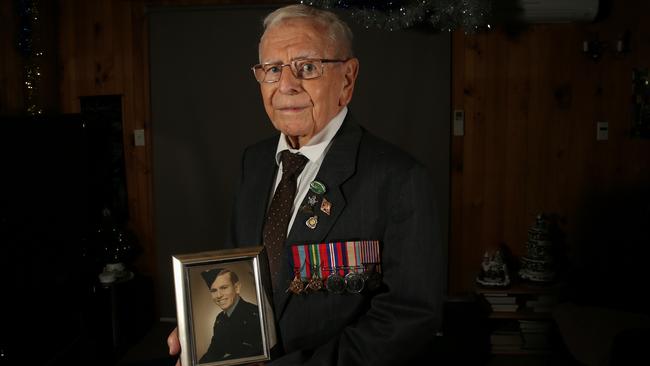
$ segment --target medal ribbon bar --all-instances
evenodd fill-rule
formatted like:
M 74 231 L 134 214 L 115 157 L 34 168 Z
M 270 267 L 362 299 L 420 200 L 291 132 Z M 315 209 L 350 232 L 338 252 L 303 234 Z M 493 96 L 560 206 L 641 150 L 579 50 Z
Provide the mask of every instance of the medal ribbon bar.
M 351 272 L 355 273 L 362 272 L 367 264 L 375 264 L 374 270 L 381 273 L 381 266 L 379 241 L 373 240 L 371 241 L 351 241 L 300 245 L 292 246 L 289 255 L 290 264 L 296 273 L 300 271 L 300 277 L 304 280 L 308 280 L 313 276 L 317 276 L 325 280 L 336 271 L 341 277 Z

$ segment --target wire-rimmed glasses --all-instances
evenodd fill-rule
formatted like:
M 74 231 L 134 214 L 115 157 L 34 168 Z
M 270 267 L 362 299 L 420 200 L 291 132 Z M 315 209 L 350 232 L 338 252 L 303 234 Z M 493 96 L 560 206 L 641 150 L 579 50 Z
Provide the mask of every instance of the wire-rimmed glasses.
M 343 60 L 331 59 L 297 59 L 285 64 L 277 63 L 256 64 L 251 68 L 257 81 L 261 83 L 273 83 L 279 81 L 284 67 L 289 66 L 293 75 L 297 78 L 305 80 L 314 79 L 322 76 L 325 63 L 337 63 L 349 61 L 347 59 Z

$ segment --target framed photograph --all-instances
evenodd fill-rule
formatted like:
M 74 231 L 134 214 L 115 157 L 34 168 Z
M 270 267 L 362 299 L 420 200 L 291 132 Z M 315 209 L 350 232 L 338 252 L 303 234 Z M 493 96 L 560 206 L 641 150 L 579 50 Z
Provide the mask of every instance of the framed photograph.
M 185 366 L 239 365 L 270 360 L 270 349 L 276 344 L 276 337 L 273 312 L 269 294 L 270 285 L 263 247 L 256 247 L 205 252 L 172 256 L 178 323 L 179 338 L 181 346 L 181 362 Z

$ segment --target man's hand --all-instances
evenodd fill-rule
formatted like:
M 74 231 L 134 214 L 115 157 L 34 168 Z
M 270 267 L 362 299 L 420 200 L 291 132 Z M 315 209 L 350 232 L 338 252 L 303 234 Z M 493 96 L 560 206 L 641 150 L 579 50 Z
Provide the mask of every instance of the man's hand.
M 172 356 L 178 356 L 181 350 L 180 341 L 179 342 L 178 332 L 178 328 L 176 327 L 170 334 L 168 337 L 167 342 L 169 349 L 169 354 Z M 176 363 L 176 366 L 181 366 L 181 362 L 179 357 Z

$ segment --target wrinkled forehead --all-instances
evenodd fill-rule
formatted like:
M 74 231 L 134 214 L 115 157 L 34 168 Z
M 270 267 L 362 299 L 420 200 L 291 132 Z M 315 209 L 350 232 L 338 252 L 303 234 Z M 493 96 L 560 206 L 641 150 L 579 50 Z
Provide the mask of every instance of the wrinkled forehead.
M 277 61 L 263 58 L 277 57 L 276 53 L 283 53 L 290 50 L 296 53 L 296 51 L 305 53 L 304 57 L 334 57 L 338 50 L 336 42 L 330 37 L 330 33 L 327 26 L 313 19 L 302 17 L 300 18 L 286 18 L 266 29 L 260 40 L 259 49 L 260 62 Z

